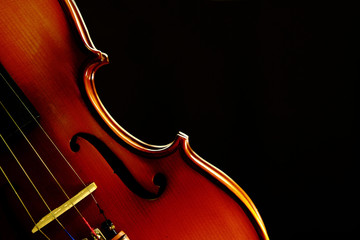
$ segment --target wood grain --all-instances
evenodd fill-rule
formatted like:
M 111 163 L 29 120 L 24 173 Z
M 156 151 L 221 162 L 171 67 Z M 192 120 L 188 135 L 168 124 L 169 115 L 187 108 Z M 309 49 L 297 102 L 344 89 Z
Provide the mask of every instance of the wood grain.
M 96 69 L 108 62 L 106 55 L 95 49 L 74 3 L 66 0 L 58 2 L 53 0 L 19 1 L 4 0 L 1 9 L 0 30 L 2 34 L 0 38 L 0 61 L 40 114 L 40 123 L 85 183 L 95 182 L 98 187 L 94 195 L 108 218 L 113 221 L 118 231 L 122 230 L 132 239 L 207 239 L 211 238 L 232 239 L 268 239 L 264 225 L 254 205 L 244 191 L 223 173 L 196 155 L 191 149 L 186 135 L 180 133 L 171 144 L 163 146 L 153 146 L 136 139 L 119 126 L 109 115 L 97 95 L 94 78 Z M 70 141 L 77 133 L 89 133 L 105 144 L 125 166 L 137 182 L 148 191 L 156 193 L 159 187 L 153 183 L 154 175 L 161 173 L 166 177 L 166 188 L 158 199 L 144 199 L 133 193 L 120 179 L 97 148 L 84 139 L 78 138 L 79 150 L 75 152 L 70 148 Z M 30 234 L 33 225 L 8 187 L 5 181 L 2 177 L 0 182 L 3 193 L 0 209 L 2 235 L 7 239 L 41 239 L 40 233 Z M 24 140 L 18 138 L 9 140 L 12 148 L 45 197 L 52 209 L 57 207 L 67 200 Z M 74 195 L 84 187 L 43 133 L 38 127 L 26 134 L 70 197 Z M 2 148 L 0 162 L 18 189 L 19 193 L 35 218 L 39 219 L 48 213 L 27 181 L 6 150 Z M 58 219 L 77 240 L 89 236 L 89 231 L 77 213 L 73 210 Z M 92 226 L 99 227 L 103 219 L 92 199 L 88 198 L 78 204 L 78 208 Z M 44 228 L 44 232 L 52 239 L 63 239 L 67 236 L 55 222 Z

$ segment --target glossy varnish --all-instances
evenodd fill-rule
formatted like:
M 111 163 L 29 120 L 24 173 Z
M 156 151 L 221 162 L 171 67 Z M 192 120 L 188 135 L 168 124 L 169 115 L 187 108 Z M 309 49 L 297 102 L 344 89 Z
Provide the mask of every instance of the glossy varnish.
M 185 134 L 179 133 L 173 142 L 164 146 L 149 145 L 133 137 L 118 125 L 108 114 L 97 95 L 94 80 L 95 71 L 101 66 L 108 63 L 107 55 L 95 49 L 75 4 L 69 0 L 34 0 L 30 1 L 16 0 L 3 0 L 0 10 L 0 46 L 0 59 L 1 63 L 40 115 L 39 122 L 77 173 L 86 184 L 95 182 L 98 187 L 94 196 L 108 218 L 113 221 L 118 231 L 123 230 L 133 240 L 152 239 L 268 239 L 266 231 L 260 216 L 250 199 L 242 189 L 222 172 L 206 162 L 192 151 Z M 7 140 L 11 148 L 30 176 L 51 209 L 56 208 L 67 200 L 24 137 L 20 134 Z M 0 188 L 2 192 L 0 211 L 2 237 L 9 239 L 40 239 L 44 238 L 39 232 L 32 234 L 33 223 L 24 210 L 15 196 L 4 177 L 0 175 Z M 80 191 L 84 186 L 38 126 L 25 130 L 26 136 L 66 192 L 71 197 Z M 30 184 L 7 149 L 2 145 L 0 163 L 13 183 L 35 220 L 38 221 L 49 212 Z M 73 209 L 61 216 L 59 220 L 75 239 L 81 239 L 89 236 L 89 231 L 78 213 Z M 99 227 L 104 220 L 92 198 L 88 197 L 77 205 L 80 212 L 93 227 Z M 67 235 L 55 221 L 42 229 L 51 239 L 67 239 Z M 161 190 L 154 180 L 160 180 Z

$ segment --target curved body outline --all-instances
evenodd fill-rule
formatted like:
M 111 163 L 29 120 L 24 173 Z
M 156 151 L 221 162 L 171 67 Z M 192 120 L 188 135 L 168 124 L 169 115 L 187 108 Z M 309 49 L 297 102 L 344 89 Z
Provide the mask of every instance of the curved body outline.
M 95 194 L 109 218 L 133 239 L 166 239 L 207 239 L 213 236 L 220 236 L 224 239 L 268 239 L 264 225 L 253 203 L 243 190 L 226 175 L 194 153 L 185 134 L 179 133 L 172 143 L 162 146 L 150 145 L 135 138 L 118 125 L 106 110 L 97 95 L 94 79 L 96 70 L 109 62 L 107 55 L 96 49 L 91 40 L 81 16 L 73 0 L 41 0 L 27 1 L 5 0 L 0 26 L 2 32 L 0 62 L 39 113 L 41 125 L 85 182 L 96 182 L 98 188 Z M 80 138 L 76 142 L 80 146 L 80 151 L 74 151 L 69 144 L 72 138 L 80 133 L 92 134 L 103 142 L 125 166 L 137 182 L 147 191 L 157 194 L 160 190 L 155 178 L 158 173 L 165 175 L 167 182 L 166 188 L 160 197 L 155 200 L 144 199 L 133 191 L 117 176 L 107 160 L 92 143 Z M 79 191 L 80 182 L 66 164 L 49 144 L 38 127 L 29 131 L 29 137 L 37 143 L 37 150 L 48 158 L 47 165 L 65 186 L 71 196 Z M 17 201 L 11 201 L 12 192 L 4 192 L 0 209 L 4 237 L 8 239 L 31 239 L 39 237 L 31 235 L 32 223 L 25 218 L 11 216 L 23 213 L 23 209 L 19 209 Z M 17 141 L 19 159 L 24 159 L 33 175 L 37 177 L 38 186 L 47 196 L 47 201 L 56 206 L 62 205 L 64 196 L 60 191 L 56 191 L 51 181 L 44 181 L 42 166 L 34 154 L 24 148 L 24 143 Z M 1 152 L 0 159 L 12 176 L 14 183 L 21 187 L 20 191 L 36 219 L 40 219 L 48 213 L 42 206 L 34 201 L 36 194 L 27 187 L 26 182 L 7 155 Z M 68 230 L 80 240 L 87 234 L 87 229 L 81 225 L 79 217 L 73 210 L 62 216 Z M 79 207 L 92 224 L 99 226 L 103 220 L 95 204 L 89 199 L 84 199 Z M 43 230 L 52 235 L 52 239 L 62 239 L 62 232 L 58 225 L 50 224 Z
M 265 240 L 269 239 L 264 223 L 257 209 L 251 199 L 242 188 L 223 172 L 200 157 L 191 149 L 187 135 L 181 132 L 179 132 L 174 141 L 166 145 L 152 145 L 144 142 L 138 139 L 129 133 L 118 124 L 111 116 L 102 103 L 97 93 L 95 83 L 95 73 L 97 69 L 104 65 L 110 63 L 107 54 L 103 53 L 95 47 L 91 39 L 83 19 L 74 1 L 72 0 L 64 0 L 74 21 L 77 29 L 85 46 L 95 55 L 95 59 L 86 66 L 83 78 L 86 93 L 97 112 L 110 129 L 122 140 L 127 143 L 130 147 L 140 151 L 145 154 L 161 156 L 171 153 L 175 148 L 180 147 L 189 159 L 198 167 L 214 178 L 234 194 L 246 207 L 251 214 L 257 225 L 259 235 Z

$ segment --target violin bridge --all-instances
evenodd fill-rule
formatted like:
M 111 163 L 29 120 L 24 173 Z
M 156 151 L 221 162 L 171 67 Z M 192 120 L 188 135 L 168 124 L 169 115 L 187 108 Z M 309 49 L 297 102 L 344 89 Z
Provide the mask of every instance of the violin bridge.
M 36 232 L 57 218 L 68 210 L 73 207 L 79 202 L 96 190 L 97 187 L 95 183 L 92 183 L 86 187 L 78 193 L 73 197 L 57 208 L 53 210 L 39 221 L 32 230 L 32 234 Z

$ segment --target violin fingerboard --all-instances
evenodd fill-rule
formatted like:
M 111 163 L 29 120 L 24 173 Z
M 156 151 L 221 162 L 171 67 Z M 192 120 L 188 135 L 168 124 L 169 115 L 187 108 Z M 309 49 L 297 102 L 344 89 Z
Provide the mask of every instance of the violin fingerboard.
M 35 119 L 40 117 L 38 113 L 33 106 L 13 80 L 0 63 L 0 103 L 1 101 L 0 110 L 0 133 L 5 139 L 15 135 L 19 132 L 17 127 L 14 122 L 22 129 L 28 128 L 35 123 Z

